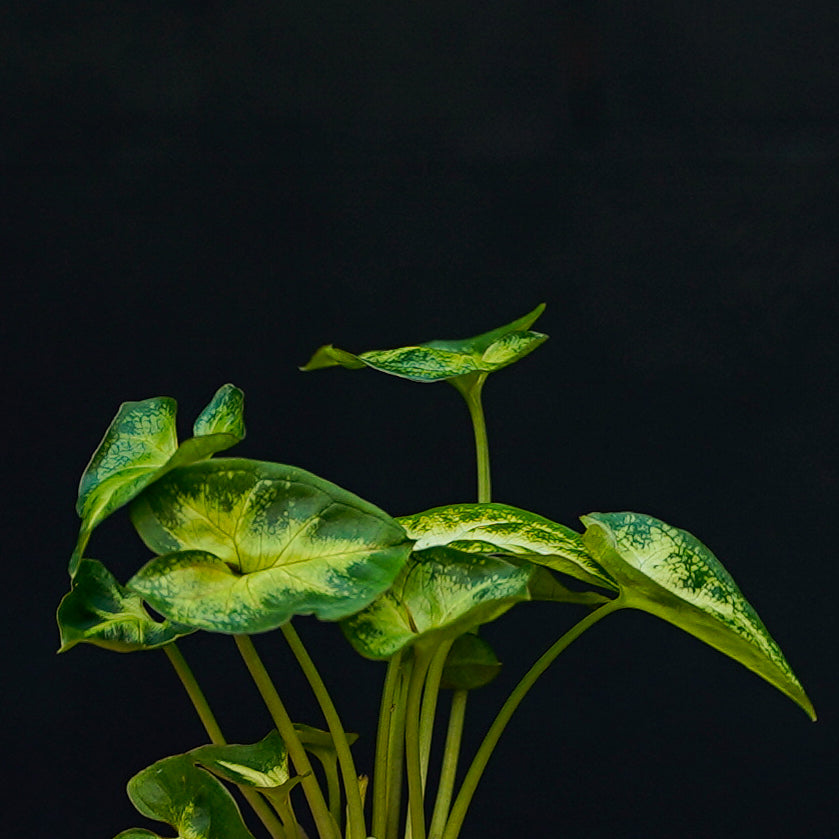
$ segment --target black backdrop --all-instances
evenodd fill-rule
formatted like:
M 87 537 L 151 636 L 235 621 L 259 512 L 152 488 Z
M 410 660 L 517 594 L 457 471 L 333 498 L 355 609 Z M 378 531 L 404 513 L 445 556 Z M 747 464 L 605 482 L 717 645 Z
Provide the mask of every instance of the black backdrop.
M 159 394 L 178 398 L 184 430 L 218 385 L 229 380 L 246 390 L 248 434 L 239 454 L 302 465 L 399 515 L 473 497 L 472 441 L 466 411 L 447 385 L 422 386 L 365 372 L 295 370 L 321 342 L 359 350 L 482 332 L 547 302 L 538 326 L 552 338 L 530 358 L 489 380 L 486 396 L 496 498 L 570 524 L 589 510 L 639 509 L 697 533 L 726 564 L 782 646 L 821 714 L 816 725 L 760 679 L 678 631 L 643 614 L 620 614 L 596 628 L 563 656 L 522 705 L 483 782 L 464 836 L 812 837 L 832 835 L 836 821 L 836 668 L 835 567 L 839 152 L 838 15 L 816 4 L 636 3 L 359 4 L 326 8 L 254 1 L 227 3 L 26 4 L 6 15 L 8 105 L 3 137 L 6 304 L 6 627 L 3 632 L 7 787 L 17 803 L 3 814 L 9 836 L 106 837 L 141 822 L 123 793 L 127 777 L 156 759 L 200 744 L 204 736 L 163 654 L 116 655 L 84 646 L 58 658 L 54 608 L 68 586 L 64 568 L 78 527 L 72 508 L 78 476 L 120 401 Z M 519 607 L 486 631 L 506 665 L 497 685 L 472 697 L 467 748 L 474 743 L 518 675 L 577 615 L 554 607 Z M 356 659 L 333 626 L 299 622 L 336 695 L 347 726 L 362 732 L 358 761 L 368 767 L 381 666 Z M 191 637 L 182 643 L 231 739 L 257 739 L 269 724 L 225 638 Z M 125 580 L 146 556 L 121 514 L 97 530 L 90 550 Z M 278 639 L 258 639 L 294 714 L 315 723 L 306 690 Z

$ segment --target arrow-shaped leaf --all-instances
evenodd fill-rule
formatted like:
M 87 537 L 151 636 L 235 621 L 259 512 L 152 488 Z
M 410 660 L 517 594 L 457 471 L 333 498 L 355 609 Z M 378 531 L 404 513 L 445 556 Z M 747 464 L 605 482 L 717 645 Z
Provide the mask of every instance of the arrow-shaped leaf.
M 757 673 L 792 699 L 814 719 L 813 707 L 782 653 L 753 608 L 745 599 L 733 579 L 710 550 L 691 534 L 646 515 L 625 512 L 607 514 L 593 513 L 581 518 L 588 528 L 582 537 L 588 550 L 620 584 L 623 600 L 627 606 L 652 613 L 688 632 Z
M 195 766 L 190 755 L 179 755 L 161 760 L 134 776 L 128 783 L 128 795 L 137 810 L 146 817 L 168 824 L 177 831 L 178 839 L 255 839 L 242 820 L 237 804 L 222 784 L 208 772 Z M 157 835 L 139 828 L 120 833 L 117 839 L 137 839 Z
M 145 565 L 128 583 L 129 588 L 142 595 L 153 608 L 173 620 L 208 630 L 232 633 L 252 633 L 276 628 L 296 614 L 314 614 L 322 620 L 338 620 L 364 607 L 392 583 L 412 547 L 402 528 L 382 510 L 333 484 L 296 467 L 242 459 L 219 459 L 196 463 L 169 473 L 149 487 L 132 505 L 131 518 L 145 543 L 161 556 Z
M 99 561 L 84 558 L 73 581 L 71 591 L 62 599 L 57 613 L 61 642 L 60 652 L 65 652 L 79 643 L 88 643 L 119 652 L 153 649 L 167 644 L 181 636 L 193 632 L 193 628 L 166 621 L 158 622 L 150 617 L 140 597 L 124 588 Z
M 290 779 L 287 752 L 283 740 L 275 729 L 258 743 L 242 745 L 234 744 L 202 746 L 187 753 L 191 760 L 222 779 L 239 785 L 258 788 L 279 788 Z
M 493 556 L 467 553 L 445 547 L 436 547 L 414 552 L 392 587 L 363 610 L 341 622 L 344 633 L 355 649 L 366 657 L 376 659 L 388 658 L 406 645 L 419 642 L 433 644 L 448 638 L 454 638 L 481 624 L 492 621 L 518 602 L 530 599 L 528 586 L 532 570 L 524 565 Z
M 368 351 L 357 355 L 328 345 L 319 348 L 302 370 L 307 371 L 335 366 L 357 369 L 365 366 L 393 375 L 420 382 L 431 382 L 451 379 L 475 373 L 489 373 L 503 368 L 526 356 L 544 342 L 548 336 L 529 329 L 544 310 L 544 304 L 540 304 L 536 309 L 511 323 L 471 338 L 451 340 L 438 340 L 393 349 Z
M 195 436 L 179 446 L 175 424 L 177 403 L 169 397 L 157 397 L 135 402 L 123 402 L 81 477 L 76 510 L 82 520 L 78 540 L 70 562 L 69 570 L 71 577 L 75 575 L 93 529 L 113 512 L 133 500 L 142 490 L 174 468 L 203 459 L 234 445 L 244 437 L 243 392 L 228 383 L 220 388 L 195 422 Z
M 564 526 L 536 514 L 507 505 L 494 503 L 448 505 L 397 519 L 412 539 L 416 540 L 415 551 L 437 545 L 444 545 L 472 553 L 491 553 L 518 557 L 612 591 L 617 591 L 617 585 L 607 571 L 590 555 L 579 534 Z

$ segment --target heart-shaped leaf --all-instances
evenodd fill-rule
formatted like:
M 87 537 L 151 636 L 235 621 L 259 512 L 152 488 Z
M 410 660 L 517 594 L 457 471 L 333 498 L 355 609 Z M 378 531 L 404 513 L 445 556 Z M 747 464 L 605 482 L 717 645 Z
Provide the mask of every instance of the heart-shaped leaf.
M 459 689 L 472 690 L 489 684 L 500 672 L 502 665 L 492 648 L 485 639 L 473 632 L 469 632 L 458 637 L 453 643 L 447 655 L 444 667 L 440 687 L 446 689 Z
M 412 544 L 399 524 L 380 509 L 333 484 L 296 467 L 250 460 L 223 458 L 196 463 L 169 473 L 149 487 L 132 505 L 131 518 L 145 543 L 161 556 L 145 565 L 127 584 L 130 589 L 142 595 L 153 608 L 173 620 L 215 632 L 252 633 L 276 628 L 296 614 L 314 614 L 322 620 L 338 620 L 364 607 L 390 586 L 406 560 Z
M 472 338 L 451 340 L 439 340 L 387 350 L 369 351 L 356 355 L 329 345 L 322 346 L 301 369 L 307 371 L 335 366 L 357 369 L 366 366 L 393 375 L 420 382 L 431 382 L 451 379 L 476 373 L 490 373 L 514 363 L 534 350 L 549 337 L 541 333 L 530 331 L 530 327 L 544 311 L 544 304 L 540 304 L 536 309 L 511 323 Z
M 579 534 L 568 528 L 536 514 L 507 505 L 494 503 L 457 504 L 434 508 L 424 512 L 397 519 L 412 539 L 416 540 L 415 551 L 437 545 L 444 545 L 472 553 L 491 553 L 518 557 L 568 575 L 584 582 L 617 592 L 617 585 L 607 571 L 589 554 Z
M 190 755 L 178 755 L 160 760 L 131 778 L 127 787 L 130 800 L 142 815 L 169 825 L 177 831 L 178 839 L 255 839 L 244 823 L 236 802 L 222 784 L 208 772 L 195 766 Z M 120 834 L 116 839 L 131 839 L 157 835 L 140 829 L 133 829 Z
M 587 529 L 582 538 L 590 552 L 619 583 L 626 606 L 652 613 L 677 626 L 751 669 L 795 701 L 811 718 L 815 718 L 813 707 L 782 653 L 753 608 L 745 599 L 733 579 L 710 550 L 691 534 L 646 515 L 628 512 L 607 514 L 593 513 L 581 518 Z
M 179 446 L 175 424 L 177 403 L 169 397 L 158 397 L 122 404 L 85 470 L 80 481 L 76 510 L 82 521 L 78 540 L 69 565 L 70 576 L 75 576 L 93 529 L 112 513 L 132 500 L 145 488 L 176 467 L 206 458 L 239 442 L 244 437 L 243 392 L 229 383 L 219 389 L 195 423 L 195 436 Z
M 287 752 L 283 741 L 276 729 L 256 744 L 238 745 L 234 744 L 220 745 L 206 745 L 190 751 L 187 755 L 197 764 L 224 780 L 243 786 L 259 788 L 279 788 L 290 779 Z
M 119 652 L 153 649 L 169 643 L 182 635 L 192 633 L 194 629 L 165 620 L 161 622 L 153 620 L 148 614 L 140 597 L 124 588 L 100 562 L 86 558 L 81 561 L 70 592 L 62 599 L 57 614 L 61 643 L 60 652 L 65 652 L 79 643 L 88 643 Z
M 435 645 L 445 639 L 454 638 L 481 624 L 492 621 L 518 602 L 530 599 L 528 588 L 531 570 L 524 565 L 489 555 L 465 553 L 444 546 L 414 552 L 393 586 L 365 609 L 341 622 L 342 629 L 353 647 L 366 658 L 386 659 L 406 645 L 416 643 Z

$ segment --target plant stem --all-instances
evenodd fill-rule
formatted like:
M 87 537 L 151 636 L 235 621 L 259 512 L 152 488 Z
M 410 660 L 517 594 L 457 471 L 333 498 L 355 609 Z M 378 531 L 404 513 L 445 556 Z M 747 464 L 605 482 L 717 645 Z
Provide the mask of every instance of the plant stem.
M 400 674 L 402 650 L 399 650 L 389 659 L 382 692 L 378 725 L 373 780 L 372 811 L 372 835 L 378 839 L 384 839 L 386 828 L 388 802 L 390 797 L 390 787 L 389 764 L 392 758 L 390 747 L 390 736 L 396 712 L 395 696 Z
M 308 757 L 282 701 L 249 636 L 240 634 L 233 637 L 242 657 L 284 742 L 296 770 L 302 777 L 301 783 L 321 839 L 341 839 L 339 830 L 332 818 Z
M 385 839 L 397 839 L 400 825 L 405 747 L 407 693 L 414 664 L 414 657 L 402 657 L 399 680 L 395 690 L 394 703 L 396 707 L 393 718 L 393 725 L 389 733 L 388 746 L 389 761 L 388 770 L 388 786 L 389 794 L 387 808 L 387 821 Z
M 415 647 L 415 661 L 408 687 L 405 730 L 405 758 L 409 797 L 409 822 L 411 839 L 425 839 L 424 788 L 421 763 L 420 728 L 420 717 L 422 692 L 433 651 L 420 650 Z
M 315 665 L 296 631 L 289 622 L 280 627 L 284 636 L 303 671 L 317 699 L 333 739 L 341 771 L 347 801 L 348 817 L 349 839 L 366 839 L 367 834 L 357 772 L 344 729 L 332 699 Z
M 449 380 L 465 399 L 472 421 L 476 449 L 478 496 L 478 503 L 488 503 L 491 498 L 491 480 L 488 441 L 485 419 L 482 403 L 482 389 L 488 373 L 477 373 L 459 377 Z
M 420 753 L 422 780 L 425 788 L 427 775 L 440 683 L 446 659 L 454 639 L 450 639 L 441 643 L 433 653 L 425 680 L 419 725 Z
M 215 717 L 192 671 L 174 641 L 162 647 L 184 687 L 212 743 L 216 745 L 225 745 L 226 741 Z M 274 839 L 285 839 L 286 834 L 281 824 L 259 793 L 248 787 L 237 785 L 243 796 Z
M 501 708 L 487 733 L 468 770 L 451 811 L 442 839 L 457 839 L 467 811 L 478 784 L 493 751 L 510 718 L 531 687 L 557 656 L 584 632 L 607 615 L 623 607 L 623 601 L 621 597 L 607 603 L 588 615 L 559 638 L 533 665 L 519 682 Z
M 463 688 L 453 691 L 446 739 L 438 788 L 429 833 L 429 839 L 440 839 L 448 817 L 455 782 L 464 722 L 468 691 Z

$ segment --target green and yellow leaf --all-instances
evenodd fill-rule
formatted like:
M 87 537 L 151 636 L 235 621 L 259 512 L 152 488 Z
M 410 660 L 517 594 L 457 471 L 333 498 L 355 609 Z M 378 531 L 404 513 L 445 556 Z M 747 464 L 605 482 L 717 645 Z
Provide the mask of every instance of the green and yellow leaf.
M 338 620 L 365 607 L 391 584 L 405 563 L 412 544 L 399 524 L 382 510 L 333 484 L 296 467 L 250 460 L 222 458 L 200 462 L 168 473 L 139 496 L 131 507 L 131 519 L 148 548 L 161 555 L 147 564 L 127 584 L 155 609 L 172 620 L 208 630 L 231 633 L 253 633 L 276 628 L 296 614 L 313 614 L 324 620 Z
M 414 552 L 392 587 L 363 610 L 341 622 L 344 633 L 354 648 L 363 656 L 374 659 L 386 659 L 405 646 L 416 643 L 434 645 L 445 639 L 454 638 L 477 626 L 494 620 L 518 602 L 530 599 L 528 587 L 532 569 L 523 564 L 484 554 L 471 554 L 445 547 L 434 547 Z
M 626 606 L 649 612 L 677 626 L 749 668 L 787 695 L 814 719 L 814 708 L 785 658 L 754 609 L 746 600 L 730 575 L 710 550 L 690 533 L 643 514 L 623 513 L 592 513 L 581 518 L 587 529 L 583 537 L 587 549 L 618 582 Z
M 176 426 L 176 401 L 167 397 L 157 397 L 135 402 L 123 403 L 82 475 L 76 507 L 77 513 L 82 520 L 79 536 L 69 566 L 70 576 L 75 576 L 93 529 L 113 512 L 131 501 L 149 485 L 176 467 L 206 458 L 235 444 L 244 437 L 245 431 L 242 417 L 243 395 L 239 389 L 228 383 L 220 388 L 195 423 L 196 436 L 178 445 Z
M 239 785 L 263 789 L 278 788 L 290 780 L 288 758 L 285 744 L 275 729 L 258 743 L 242 745 L 235 744 L 217 745 L 207 745 L 191 750 L 188 754 L 192 761 L 223 780 Z
M 529 329 L 544 310 L 544 304 L 540 304 L 536 309 L 511 323 L 471 338 L 450 340 L 439 340 L 387 350 L 374 350 L 356 354 L 327 345 L 320 347 L 301 369 L 307 371 L 336 366 L 358 369 L 366 366 L 386 373 L 419 382 L 431 382 L 452 379 L 476 373 L 490 373 L 512 364 L 530 353 L 543 343 L 548 336 Z
M 568 528 L 536 514 L 507 505 L 494 503 L 457 504 L 434 508 L 424 512 L 397 519 L 412 539 L 416 540 L 415 550 L 442 545 L 473 553 L 488 553 L 514 556 L 568 575 L 588 584 L 596 585 L 611 591 L 617 591 L 617 585 L 607 571 L 590 555 L 579 534 Z
M 119 652 L 154 649 L 168 643 L 195 630 L 166 620 L 160 622 L 151 618 L 145 608 L 142 599 L 119 584 L 110 572 L 98 561 L 86 558 L 81 561 L 70 592 L 62 599 L 57 614 L 61 643 L 60 652 L 65 652 L 79 643 L 88 643 Z

